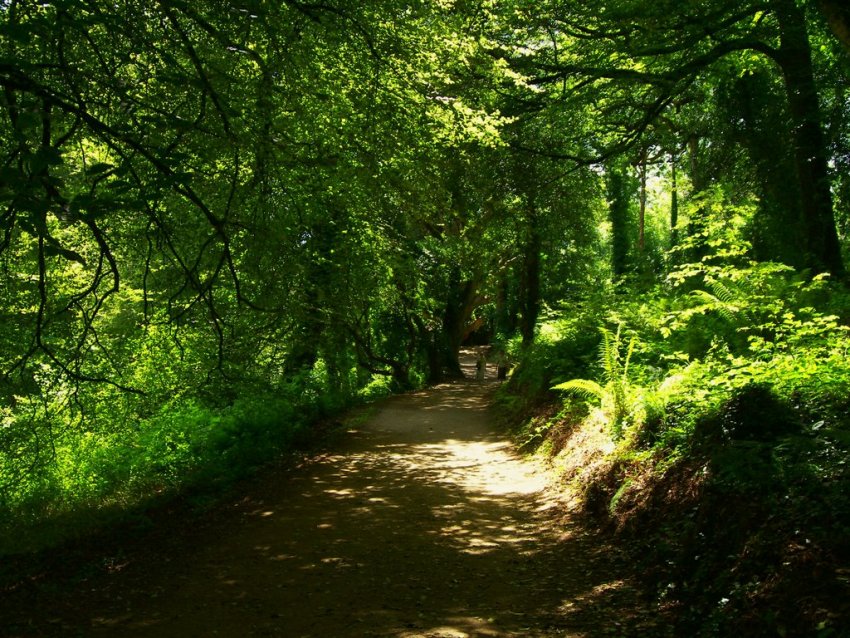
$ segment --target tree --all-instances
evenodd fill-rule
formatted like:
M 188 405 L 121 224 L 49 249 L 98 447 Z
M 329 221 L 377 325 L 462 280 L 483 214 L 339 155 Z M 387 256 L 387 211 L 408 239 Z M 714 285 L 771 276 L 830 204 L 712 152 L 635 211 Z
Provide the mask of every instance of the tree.
M 604 148 L 600 152 L 562 151 L 563 158 L 586 163 L 595 163 L 628 147 L 636 145 L 652 123 L 662 117 L 693 84 L 727 58 L 758 54 L 772 61 L 781 74 L 792 123 L 790 127 L 800 196 L 800 213 L 805 230 L 807 264 L 815 270 L 841 275 L 844 271 L 835 225 L 821 116 L 808 36 L 810 26 L 804 10 L 793 0 L 772 0 L 767 3 L 718 2 L 684 7 L 668 3 L 610 2 L 599 11 L 578 5 L 551 5 L 542 10 L 536 8 L 538 45 L 533 56 L 513 57 L 518 70 L 534 74 L 533 84 L 556 87 L 566 109 L 582 101 L 600 103 Z M 552 44 L 545 44 L 544 32 Z

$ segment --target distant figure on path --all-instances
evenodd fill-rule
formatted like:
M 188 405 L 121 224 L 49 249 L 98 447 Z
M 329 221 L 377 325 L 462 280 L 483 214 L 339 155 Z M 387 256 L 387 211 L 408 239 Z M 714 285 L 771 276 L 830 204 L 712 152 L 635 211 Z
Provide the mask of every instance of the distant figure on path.
M 486 359 L 483 353 L 479 352 L 476 364 L 476 380 L 480 381 L 484 381 L 486 376 Z

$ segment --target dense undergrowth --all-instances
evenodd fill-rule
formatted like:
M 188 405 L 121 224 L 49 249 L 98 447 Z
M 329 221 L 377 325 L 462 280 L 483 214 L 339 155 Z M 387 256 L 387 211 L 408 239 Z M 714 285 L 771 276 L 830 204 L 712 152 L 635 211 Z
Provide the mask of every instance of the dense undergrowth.
M 548 454 L 588 514 L 598 524 L 617 533 L 631 547 L 648 592 L 670 616 L 674 635 L 717 636 L 838 636 L 850 631 L 850 397 L 850 299 L 845 288 L 821 277 L 807 278 L 780 264 L 744 261 L 744 251 L 726 250 L 675 269 L 662 285 L 638 293 L 628 286 L 599 291 L 550 314 L 532 348 L 517 355 L 520 365 L 499 396 L 503 408 L 511 415 L 523 446 Z
M 333 391 L 321 358 L 309 371 L 275 382 L 252 383 L 245 377 L 226 386 L 209 382 L 193 389 L 190 382 L 202 365 L 196 356 L 170 357 L 159 348 L 147 347 L 137 359 L 136 381 L 148 390 L 143 396 L 106 386 L 78 389 L 76 395 L 56 389 L 48 395 L 19 400 L 14 408 L 4 408 L 0 440 L 0 530 L 0 556 L 40 550 L 134 518 L 179 496 L 201 507 L 219 497 L 236 481 L 244 478 L 271 461 L 309 446 L 328 429 L 317 425 L 334 422 L 335 417 L 352 406 L 392 392 L 386 377 L 364 378 L 352 369 L 348 392 Z

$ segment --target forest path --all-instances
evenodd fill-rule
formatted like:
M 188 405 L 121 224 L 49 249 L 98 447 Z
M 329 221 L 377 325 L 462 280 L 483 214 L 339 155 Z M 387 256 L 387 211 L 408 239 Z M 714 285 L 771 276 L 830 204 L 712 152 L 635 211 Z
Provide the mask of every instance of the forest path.
M 105 588 L 82 592 L 72 616 L 57 620 L 64 635 L 179 637 L 207 636 L 364 637 L 423 638 L 597 636 L 622 636 L 623 609 L 635 611 L 635 592 L 622 582 L 613 552 L 592 535 L 582 533 L 545 490 L 545 475 L 539 468 L 515 455 L 509 442 L 495 430 L 487 405 L 496 384 L 492 379 L 484 382 L 463 381 L 389 399 L 328 452 L 232 505 L 229 514 L 188 533 L 178 552 L 165 552 L 160 565 L 129 566 Z

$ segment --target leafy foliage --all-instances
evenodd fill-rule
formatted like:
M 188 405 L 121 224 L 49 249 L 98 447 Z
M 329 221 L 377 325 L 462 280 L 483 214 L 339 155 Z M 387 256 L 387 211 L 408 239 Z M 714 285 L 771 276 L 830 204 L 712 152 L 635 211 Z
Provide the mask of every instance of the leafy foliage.
M 823 276 L 803 276 L 784 264 L 751 261 L 742 236 L 708 220 L 709 251 L 699 261 L 678 265 L 663 284 L 638 296 L 609 292 L 602 318 L 626 323 L 634 334 L 625 352 L 619 333 L 603 329 L 598 365 L 567 367 L 551 353 L 579 345 L 555 342 L 547 349 L 530 349 L 515 376 L 527 379 L 523 366 L 548 368 L 569 379 L 553 387 L 573 395 L 602 401 L 602 411 L 585 416 L 570 410 L 570 399 L 546 421 L 533 416 L 526 424 L 526 436 L 557 435 L 565 418 L 571 430 L 596 430 L 601 418 L 616 445 L 608 451 L 607 471 L 583 478 L 587 508 L 615 521 L 640 544 L 648 585 L 661 600 L 683 606 L 676 620 L 678 631 L 709 635 L 790 627 L 804 634 L 819 626 L 826 632 L 844 626 L 812 608 L 803 620 L 775 610 L 757 619 L 748 615 L 752 605 L 770 605 L 778 578 L 810 583 L 824 577 L 818 563 L 847 559 L 847 545 L 838 539 L 850 526 L 846 493 L 848 482 L 850 366 L 846 356 L 850 343 L 844 288 Z M 598 301 L 553 320 L 553 324 L 583 325 L 601 316 Z M 782 558 L 789 544 L 807 538 L 808 567 L 797 558 Z M 576 332 L 561 328 L 556 332 L 544 325 L 540 333 L 574 338 Z M 820 605 L 836 606 L 825 594 Z
M 761 504 L 827 539 L 826 515 L 845 521 L 848 371 L 850 299 L 843 282 L 849 223 L 846 18 L 834 2 L 683 3 L 610 0 L 590 6 L 552 1 L 458 2 L 183 2 L 127 3 L 9 0 L 0 7 L 0 520 L 35 529 L 81 512 L 134 507 L 160 495 L 221 485 L 310 438 L 315 423 L 359 401 L 462 375 L 457 352 L 463 343 L 496 343 L 501 362 L 519 362 L 500 400 L 522 416 L 558 394 L 553 419 L 536 416 L 526 439 L 535 442 L 590 421 L 610 434 L 614 486 L 602 510 L 615 517 L 635 506 L 636 466 L 656 477 L 698 464 L 708 491 L 703 519 L 669 542 L 677 561 L 700 542 L 700 531 L 724 496 L 766 494 Z M 742 605 L 751 584 L 718 578 L 716 593 L 734 586 Z M 718 547 L 749 528 L 710 528 Z M 712 569 L 688 565 L 704 584 Z
M 605 385 L 601 385 L 595 381 L 587 379 L 574 379 L 555 385 L 552 389 L 570 392 L 585 397 L 594 397 L 600 400 L 607 419 L 611 425 L 613 438 L 618 439 L 622 437 L 623 429 L 629 425 L 628 420 L 636 406 L 635 389 L 631 387 L 629 380 L 629 365 L 636 341 L 634 336 L 630 339 L 624 357 L 621 352 L 621 324 L 614 335 L 604 327 L 600 329 L 602 340 L 600 347 L 600 357 Z

